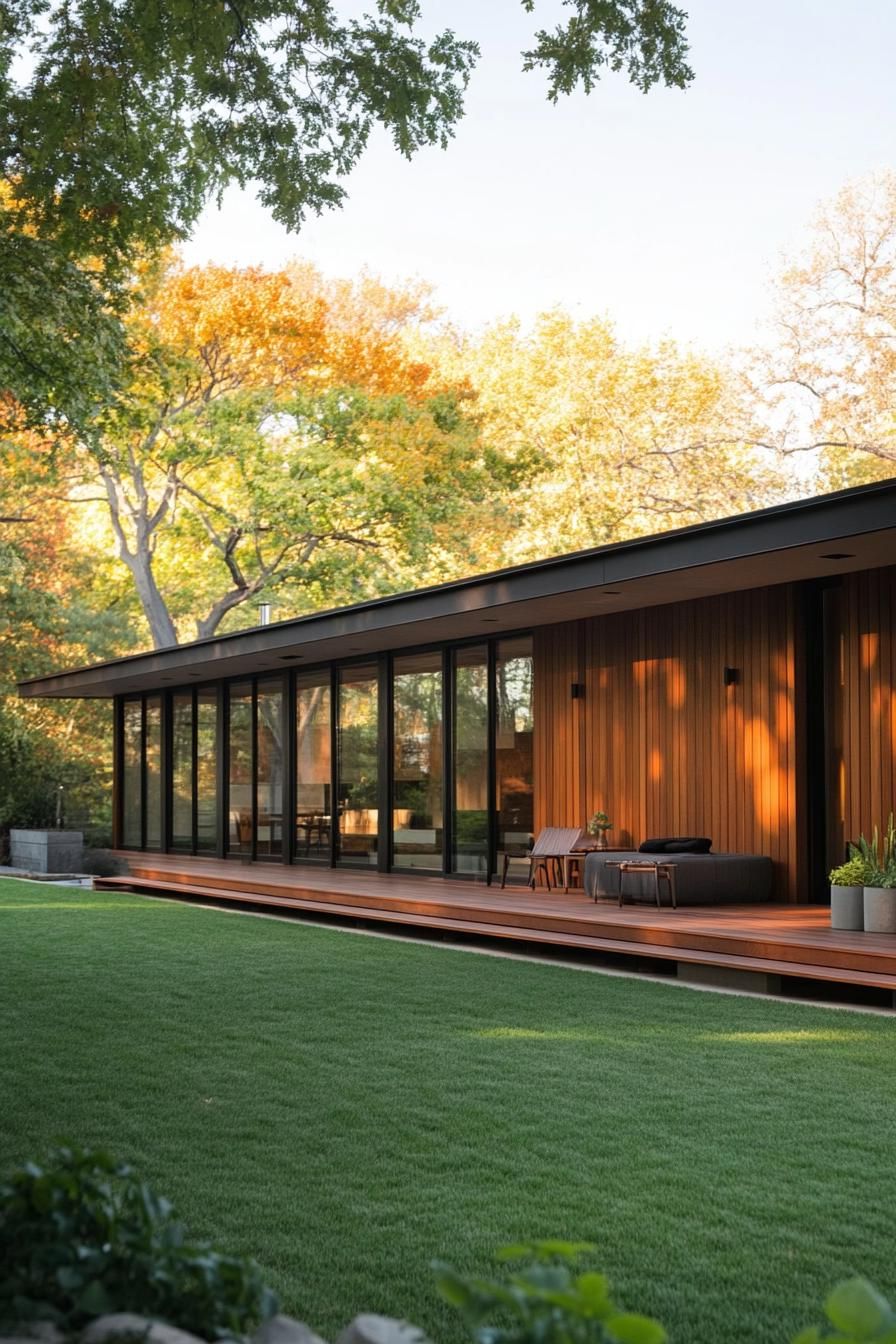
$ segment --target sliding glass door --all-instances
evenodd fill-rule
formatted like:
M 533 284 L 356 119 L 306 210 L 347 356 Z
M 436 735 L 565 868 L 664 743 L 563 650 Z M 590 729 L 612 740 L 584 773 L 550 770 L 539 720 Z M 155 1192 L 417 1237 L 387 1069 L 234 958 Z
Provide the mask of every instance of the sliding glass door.
M 453 818 L 450 869 L 453 873 L 484 875 L 488 872 L 489 828 L 489 728 L 488 647 L 481 645 L 454 650 L 452 660 L 453 752 L 451 778 Z
M 379 819 L 379 693 L 377 664 L 341 668 L 339 673 L 337 715 L 337 786 L 338 820 L 336 840 L 337 862 L 377 866 Z
M 121 727 L 120 824 L 121 843 L 127 848 L 159 850 L 163 847 L 162 822 L 163 781 L 162 766 L 162 701 L 159 695 L 127 699 L 123 702 Z
M 257 689 L 256 733 L 257 737 L 256 766 L 256 856 L 260 858 L 280 857 L 283 851 L 284 755 L 283 713 L 284 709 L 282 684 L 259 682 Z
M 333 819 L 331 771 L 332 767 L 331 678 L 329 668 L 314 672 L 299 672 L 296 677 L 295 720 L 296 744 L 296 793 L 295 854 L 297 859 L 329 860 Z
M 533 782 L 533 743 L 534 721 L 532 643 L 530 636 L 498 641 L 495 669 L 495 803 L 497 815 L 497 862 L 507 853 L 518 855 L 526 852 L 533 839 L 534 815 Z
M 253 801 L 254 745 L 253 736 L 253 688 L 250 682 L 232 684 L 229 689 L 228 736 L 228 853 L 251 858 L 254 824 Z
M 392 865 L 399 869 L 443 870 L 443 680 L 441 651 L 394 658 L 392 684 Z

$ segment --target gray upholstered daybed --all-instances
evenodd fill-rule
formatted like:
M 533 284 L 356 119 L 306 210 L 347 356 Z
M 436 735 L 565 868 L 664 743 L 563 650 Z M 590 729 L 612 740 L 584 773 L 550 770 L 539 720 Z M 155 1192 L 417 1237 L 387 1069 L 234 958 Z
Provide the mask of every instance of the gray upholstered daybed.
M 604 897 L 618 898 L 619 870 L 606 867 L 611 862 L 656 860 L 676 864 L 677 901 L 679 905 L 710 905 L 770 901 L 773 893 L 773 861 L 766 856 L 737 854 L 647 853 L 633 851 L 590 852 L 585 859 L 583 881 L 586 894 L 593 898 Z M 652 875 L 627 874 L 625 878 L 625 897 L 627 901 L 656 902 Z

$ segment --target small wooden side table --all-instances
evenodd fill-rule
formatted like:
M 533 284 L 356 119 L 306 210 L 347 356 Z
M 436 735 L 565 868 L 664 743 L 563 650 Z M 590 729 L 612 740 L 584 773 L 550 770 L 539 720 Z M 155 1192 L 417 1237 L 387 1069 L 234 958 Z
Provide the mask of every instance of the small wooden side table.
M 641 860 L 629 860 L 627 861 L 609 861 L 606 866 L 619 869 L 618 905 L 621 909 L 624 899 L 624 876 L 630 873 L 641 874 L 648 873 L 653 874 L 657 908 L 662 909 L 660 895 L 660 880 L 664 880 L 668 886 L 671 908 L 677 910 L 676 885 L 676 863 Z

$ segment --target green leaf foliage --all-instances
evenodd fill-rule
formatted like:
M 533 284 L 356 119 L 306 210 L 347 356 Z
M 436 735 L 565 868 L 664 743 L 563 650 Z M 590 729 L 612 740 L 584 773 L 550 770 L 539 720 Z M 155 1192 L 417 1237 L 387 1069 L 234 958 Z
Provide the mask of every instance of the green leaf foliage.
M 477 1344 L 640 1344 L 664 1344 L 667 1335 L 659 1323 L 647 1317 L 621 1311 L 613 1302 L 607 1277 L 592 1270 L 578 1270 L 580 1256 L 594 1252 L 592 1244 L 557 1240 L 544 1240 L 501 1248 L 496 1257 L 503 1263 L 523 1259 L 527 1262 L 505 1281 L 482 1278 L 465 1278 L 440 1261 L 433 1266 L 440 1295 L 461 1314 Z
M 832 885 L 847 886 L 864 886 L 869 873 L 867 865 L 861 854 L 854 849 L 847 862 L 831 870 L 829 880 Z
M 415 0 L 375 0 L 371 12 L 347 18 L 326 0 L 5 0 L 0 12 L 0 384 L 34 418 L 84 423 L 86 405 L 107 393 L 119 374 L 121 331 L 114 314 L 122 311 L 136 262 L 190 233 L 203 206 L 231 184 L 253 185 L 276 219 L 295 231 L 306 216 L 339 205 L 346 194 L 342 182 L 360 158 L 375 127 L 385 128 L 399 152 L 408 157 L 423 146 L 446 146 L 463 114 L 465 88 L 479 54 L 478 44 L 447 29 L 422 37 L 423 14 Z M 577 0 L 575 17 L 553 34 L 540 33 L 525 65 L 549 68 L 552 99 L 581 83 L 589 90 L 604 69 L 623 70 L 644 90 L 660 80 L 681 86 L 689 80 L 682 13 L 662 0 Z
M 549 97 L 556 102 L 561 94 L 570 94 L 580 82 L 586 93 L 591 91 L 606 69 L 615 72 L 627 70 L 631 82 L 644 92 L 661 82 L 670 87 L 684 88 L 693 78 L 693 72 L 686 62 L 687 44 L 684 31 L 687 13 L 666 0 L 620 0 L 616 3 L 606 3 L 602 0 L 566 0 L 574 15 L 552 31 L 542 30 L 536 34 L 536 46 L 524 54 L 524 69 L 546 68 L 549 74 Z M 536 0 L 523 0 L 524 8 L 531 13 L 536 8 Z
M 887 889 L 896 889 L 896 816 L 892 811 L 889 816 L 886 829 L 881 837 L 878 827 L 874 826 L 870 842 L 862 833 L 857 844 L 849 846 L 851 859 L 860 859 L 863 865 L 864 877 L 864 885 Z
M 253 1263 L 217 1254 L 204 1244 L 191 1242 L 168 1202 L 135 1176 L 131 1168 L 102 1152 L 60 1146 L 44 1165 L 29 1161 L 0 1188 L 0 1324 L 54 1320 L 63 1330 L 75 1331 L 92 1317 L 109 1312 L 128 1311 L 167 1321 L 207 1339 L 238 1336 L 277 1310 L 277 1301 Z

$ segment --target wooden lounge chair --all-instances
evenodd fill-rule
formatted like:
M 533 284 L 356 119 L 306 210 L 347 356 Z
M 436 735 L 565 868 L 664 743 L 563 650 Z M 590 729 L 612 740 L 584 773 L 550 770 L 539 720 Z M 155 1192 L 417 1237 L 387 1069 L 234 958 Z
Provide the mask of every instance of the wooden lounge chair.
M 543 873 L 546 887 L 550 891 L 552 872 L 555 884 L 559 886 L 562 879 L 559 875 L 563 857 L 573 849 L 581 834 L 580 827 L 566 828 L 549 827 L 542 830 L 538 835 L 531 849 L 525 856 L 529 862 L 529 871 L 527 884 L 534 889 L 537 883 L 539 873 Z M 501 888 L 505 887 L 510 860 L 514 856 L 505 850 L 502 869 Z

